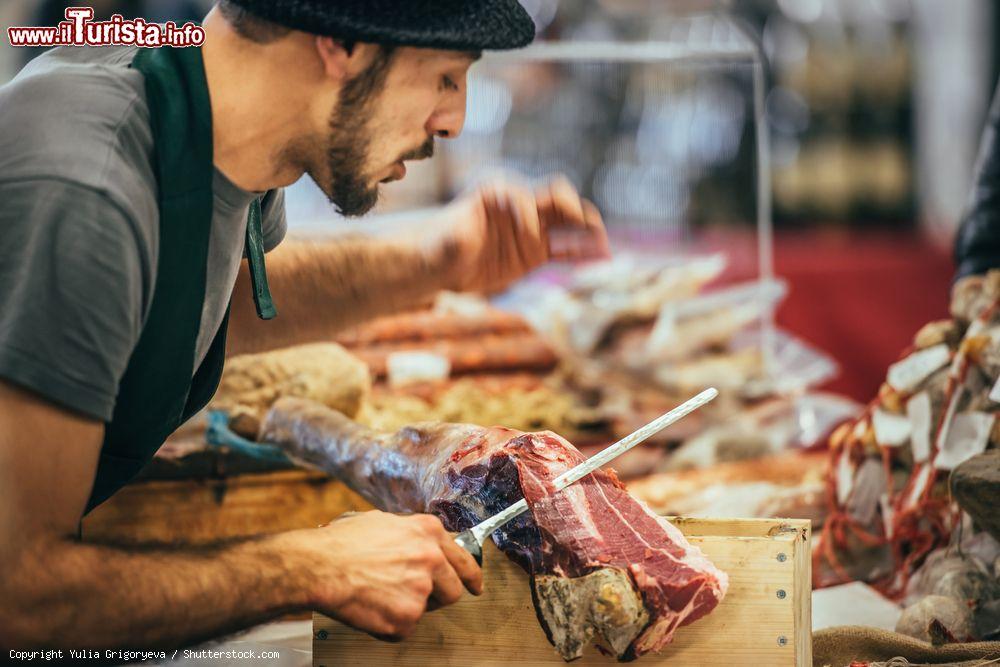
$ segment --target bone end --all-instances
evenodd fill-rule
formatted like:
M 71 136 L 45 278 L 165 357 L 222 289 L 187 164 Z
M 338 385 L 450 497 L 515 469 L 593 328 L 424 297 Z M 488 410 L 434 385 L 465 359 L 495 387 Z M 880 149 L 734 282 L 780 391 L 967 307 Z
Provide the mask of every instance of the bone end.
M 627 658 L 630 645 L 648 624 L 650 618 L 627 572 L 611 568 L 603 568 L 579 578 L 568 578 L 552 575 L 538 575 L 533 578 L 533 596 L 538 617 L 550 640 L 564 660 L 568 661 L 581 657 L 587 646 L 596 639 L 619 659 Z

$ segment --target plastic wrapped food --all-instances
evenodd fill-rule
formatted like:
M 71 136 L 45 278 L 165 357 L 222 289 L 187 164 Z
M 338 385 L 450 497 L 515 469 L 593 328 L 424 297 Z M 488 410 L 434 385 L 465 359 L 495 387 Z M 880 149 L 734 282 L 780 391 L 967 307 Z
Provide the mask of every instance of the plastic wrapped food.
M 914 637 L 935 644 L 968 641 L 971 637 L 971 612 L 969 607 L 952 598 L 939 595 L 930 595 L 911 606 L 905 609 L 896 627 L 896 632 Z

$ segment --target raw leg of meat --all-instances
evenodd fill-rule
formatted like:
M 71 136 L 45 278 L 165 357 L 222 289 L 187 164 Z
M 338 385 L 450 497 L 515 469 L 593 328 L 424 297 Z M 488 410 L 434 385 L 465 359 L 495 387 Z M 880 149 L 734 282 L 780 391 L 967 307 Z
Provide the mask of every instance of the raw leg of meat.
M 676 629 L 709 613 L 723 597 L 729 580 L 672 525 L 628 493 L 613 473 L 599 471 L 558 493 L 553 493 L 553 479 L 585 458 L 569 443 L 551 432 L 525 433 L 504 428 L 449 424 L 419 424 L 391 434 L 376 433 L 323 406 L 307 400 L 290 398 L 277 401 L 265 420 L 260 440 L 282 445 L 294 459 L 338 477 L 382 510 L 397 512 L 429 512 L 439 516 L 450 531 L 461 531 L 524 497 L 532 510 L 492 535 L 497 546 L 532 575 L 536 611 L 550 639 L 566 660 L 580 656 L 587 645 L 596 641 L 625 661 L 667 645 Z

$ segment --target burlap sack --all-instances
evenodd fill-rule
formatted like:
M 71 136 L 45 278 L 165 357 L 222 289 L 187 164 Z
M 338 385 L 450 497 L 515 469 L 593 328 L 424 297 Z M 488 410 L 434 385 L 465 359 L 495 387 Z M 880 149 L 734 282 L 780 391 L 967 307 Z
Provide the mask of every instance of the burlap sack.
M 870 667 L 883 665 L 887 667 L 960 665 L 965 666 L 992 664 L 1000 665 L 1000 642 L 979 642 L 934 646 L 911 637 L 880 629 L 861 626 L 841 626 L 813 632 L 813 667 L 848 667 L 853 663 L 868 663 Z

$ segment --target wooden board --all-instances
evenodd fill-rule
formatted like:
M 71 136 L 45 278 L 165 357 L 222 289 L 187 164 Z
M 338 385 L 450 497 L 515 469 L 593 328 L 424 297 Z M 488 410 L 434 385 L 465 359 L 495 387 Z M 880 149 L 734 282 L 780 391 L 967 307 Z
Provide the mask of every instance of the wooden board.
M 724 665 L 811 666 L 811 592 L 810 529 L 808 521 L 787 519 L 677 519 L 672 519 L 681 531 L 731 578 L 727 596 L 710 615 L 677 631 L 674 641 L 662 653 L 643 656 L 638 664 L 649 666 L 657 665 L 712 666 Z M 420 623 L 415 634 L 402 643 L 382 643 L 322 615 L 314 615 L 313 664 L 321 667 L 413 665 L 497 667 L 515 665 L 560 665 L 565 664 L 544 636 L 533 609 L 527 575 L 489 543 L 485 552 L 485 593 L 479 598 L 468 596 L 453 606 L 427 615 Z M 592 649 L 572 665 L 610 665 L 616 662 Z

